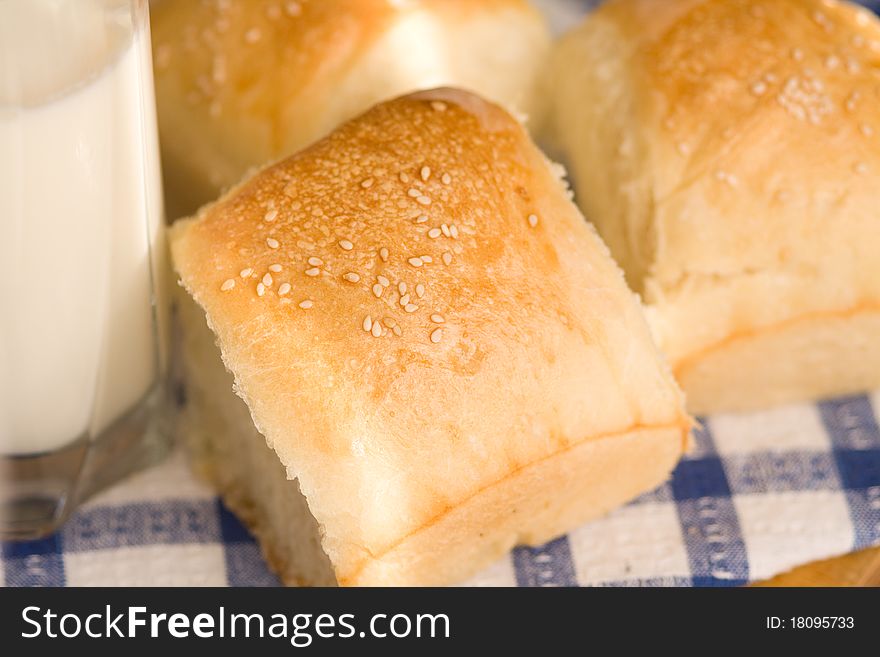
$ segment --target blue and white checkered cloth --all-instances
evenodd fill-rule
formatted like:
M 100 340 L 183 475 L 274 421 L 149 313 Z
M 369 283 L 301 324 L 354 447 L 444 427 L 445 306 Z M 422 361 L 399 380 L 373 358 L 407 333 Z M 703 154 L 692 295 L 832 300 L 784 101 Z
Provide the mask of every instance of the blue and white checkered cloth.
M 520 548 L 469 582 L 476 585 L 735 585 L 766 578 L 800 564 L 880 543 L 880 396 L 880 392 L 811 404 L 793 405 L 745 415 L 718 415 L 704 420 L 692 450 L 678 466 L 670 482 L 614 512 L 540 548 Z M 4 544 L 0 564 L 0 581 L 10 585 L 272 585 L 278 582 L 265 566 L 255 541 L 206 486 L 192 477 L 180 452 L 165 463 L 138 475 L 102 494 L 82 508 L 57 535 L 40 541 Z
M 614 512 L 540 548 L 519 548 L 469 582 L 475 585 L 736 585 L 772 576 L 797 565 L 880 544 L 880 396 L 880 392 L 809 404 L 793 405 L 750 414 L 714 416 L 703 420 L 694 448 L 677 467 L 670 482 Z M 12 586 L 53 585 L 275 585 L 278 580 L 268 571 L 251 536 L 206 486 L 193 478 L 180 452 L 163 464 L 135 476 L 90 501 L 55 535 L 44 540 L 0 545 L 0 582 Z M 594 3 L 589 0 L 543 0 L 557 29 L 562 29 Z M 862 3 L 880 10 L 880 1 Z

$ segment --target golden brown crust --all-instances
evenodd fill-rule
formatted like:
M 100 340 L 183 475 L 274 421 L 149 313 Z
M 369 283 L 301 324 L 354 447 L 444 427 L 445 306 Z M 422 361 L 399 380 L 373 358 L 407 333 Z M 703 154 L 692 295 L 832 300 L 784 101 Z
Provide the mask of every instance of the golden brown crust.
M 259 166 L 300 149 L 374 103 L 413 90 L 447 83 L 475 89 L 527 112 L 531 84 L 550 41 L 540 15 L 523 0 L 415 0 L 402 3 L 389 0 L 230 0 L 226 2 L 183 2 L 167 0 L 151 7 L 159 125 L 169 187 L 199 203 L 215 198 L 219 190 L 236 182 L 250 167 Z M 493 57 L 487 42 L 497 42 L 502 31 L 506 40 L 493 46 L 502 54 Z
M 880 303 L 880 259 L 876 258 L 880 156 L 880 21 L 867 10 L 835 0 L 611 0 L 562 42 L 555 56 L 556 85 L 555 132 L 570 154 L 580 201 L 649 307 L 658 337 L 671 362 L 696 359 L 737 335 L 761 335 L 764 329 L 821 313 L 841 313 L 862 303 Z M 753 386 L 742 397 L 756 396 L 755 406 L 765 392 Z
M 257 425 L 300 486 L 324 531 L 324 545 L 342 581 L 436 518 L 512 472 L 572 446 L 639 425 L 678 425 L 668 436 L 678 454 L 686 428 L 679 392 L 651 342 L 637 303 L 602 244 L 570 203 L 561 181 L 515 120 L 501 109 L 463 91 L 434 90 L 382 104 L 296 156 L 268 168 L 172 231 L 174 261 L 186 287 L 205 309 L 224 356 Z M 549 480 L 530 492 L 554 509 L 555 489 Z M 666 475 L 669 462 L 644 466 L 652 481 Z M 462 540 L 481 530 L 476 526 L 461 527 Z M 519 532 L 528 533 L 530 519 L 522 517 Z M 551 525 L 559 533 L 570 527 Z

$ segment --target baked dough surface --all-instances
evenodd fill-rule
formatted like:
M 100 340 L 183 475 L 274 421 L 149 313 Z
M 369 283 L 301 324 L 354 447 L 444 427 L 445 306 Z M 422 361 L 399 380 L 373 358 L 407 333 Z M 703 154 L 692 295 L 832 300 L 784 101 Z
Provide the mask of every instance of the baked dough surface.
M 880 386 L 880 344 L 864 341 L 880 299 L 880 23 L 868 10 L 834 0 L 611 0 L 563 39 L 553 57 L 554 115 L 551 130 L 571 163 L 579 203 L 622 265 L 631 286 L 643 296 L 656 334 L 688 396 L 690 410 L 700 413 L 744 409 Z M 812 320 L 818 315 L 833 317 L 837 340 L 829 340 L 827 326 Z M 866 367 L 828 369 L 833 362 L 849 363 L 867 359 Z M 791 344 L 770 339 L 768 334 L 792 336 Z M 814 347 L 803 331 L 816 330 Z M 790 333 L 782 329 L 800 322 L 804 326 Z M 824 363 L 821 373 L 810 370 L 818 362 Z M 735 361 L 746 371 L 732 372 Z
M 601 241 L 571 203 L 559 173 L 532 144 L 521 125 L 500 108 L 463 91 L 435 90 L 381 104 L 306 150 L 259 173 L 171 231 L 174 260 L 184 285 L 206 312 L 229 370 L 259 429 L 304 494 L 322 532 L 322 544 L 341 583 L 442 583 L 466 577 L 519 542 L 543 542 L 663 481 L 685 446 L 689 425 L 678 389 L 650 338 L 640 307 Z

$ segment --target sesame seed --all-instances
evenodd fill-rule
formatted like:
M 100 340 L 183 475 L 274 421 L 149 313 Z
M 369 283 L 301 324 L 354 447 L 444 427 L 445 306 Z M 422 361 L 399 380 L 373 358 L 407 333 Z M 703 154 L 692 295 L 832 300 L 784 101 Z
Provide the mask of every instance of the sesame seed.
M 444 224 L 441 225 L 441 230 L 443 234 L 447 237 L 451 237 L 451 233 L 450 229 L 448 225 L 444 223 Z
M 751 93 L 756 96 L 760 96 L 764 94 L 767 90 L 767 85 L 763 81 L 759 81 L 752 84 L 750 88 Z
M 531 227 L 536 227 L 538 223 L 538 219 L 537 215 L 531 213 L 528 217 L 528 222 Z
M 398 335 L 398 337 L 402 335 L 402 330 L 399 326 L 395 325 L 392 329 L 392 330 L 397 337 Z
M 442 183 L 448 186 L 451 182 L 451 178 L 450 174 L 446 173 L 444 173 L 441 178 Z
M 459 235 L 459 232 L 456 224 L 451 224 L 449 228 L 450 230 L 450 234 L 453 239 L 458 239 Z
M 865 123 L 860 124 L 860 130 L 864 136 L 869 137 L 873 135 L 874 131 L 872 127 Z
M 409 304 L 410 300 L 410 295 L 408 294 L 404 294 L 400 299 L 399 301 L 401 306 L 405 306 Z
M 421 283 L 416 285 L 416 295 L 420 298 L 424 297 L 425 291 L 425 286 Z
M 682 141 L 677 144 L 677 151 L 682 155 L 688 155 L 690 152 L 690 146 Z
M 311 277 L 315 277 L 320 275 L 320 269 L 316 267 L 312 267 L 314 268 L 307 269 L 305 272 L 306 275 Z
M 268 269 L 272 272 L 274 273 L 278 273 L 282 272 L 283 268 L 280 264 L 271 264 Z
M 418 310 L 418 306 L 414 304 L 410 303 L 404 307 L 405 312 L 410 313 L 412 313 Z
M 235 279 L 227 279 L 221 286 L 221 291 L 228 291 L 232 290 L 235 286 Z
M 258 296 L 262 297 L 266 293 L 266 289 L 265 285 L 261 282 L 262 283 L 258 283 L 256 288 Z
M 421 261 L 426 264 L 429 264 L 433 262 L 433 258 L 429 255 L 424 255 L 420 256 Z
M 342 277 L 347 281 L 352 283 L 356 283 L 360 281 L 360 276 L 356 273 L 352 272 L 345 273 Z
M 270 223 L 276 220 L 278 214 L 277 210 L 272 209 L 267 212 L 264 217 L 265 221 Z
M 443 336 L 443 329 L 439 328 L 431 332 L 430 337 L 431 342 L 436 344 L 442 340 Z
M 429 238 L 435 239 L 441 236 L 442 232 L 440 228 L 434 228 L 430 229 L 428 233 Z
M 270 273 L 266 273 L 262 279 L 262 283 L 267 287 L 271 287 L 273 283 L 273 279 Z
M 308 259 L 308 264 L 314 267 L 319 267 L 323 265 L 324 263 L 322 259 L 313 256 Z
M 382 328 L 379 322 L 373 322 L 371 329 L 372 336 L 377 338 L 382 336 Z
M 408 175 L 404 172 L 400 172 L 399 177 L 400 181 L 404 183 L 408 183 L 410 179 Z
M 439 112 L 446 111 L 447 107 L 446 103 L 439 101 L 432 101 L 431 104 L 432 109 Z
M 361 182 L 361 187 L 365 189 L 369 188 L 373 185 L 373 181 L 374 182 L 372 178 L 367 178 Z
M 241 269 L 240 276 L 242 279 L 250 277 L 253 273 L 253 269 L 251 268 L 247 268 L 242 270 Z
M 833 30 L 833 25 L 826 15 L 820 11 L 815 11 L 813 14 L 813 18 L 816 23 L 825 30 L 829 32 Z
M 283 296 L 288 294 L 291 290 L 291 285 L 288 283 L 284 283 L 279 286 L 278 292 L 279 296 Z
M 792 58 L 796 61 L 802 61 L 804 57 L 804 51 L 799 48 L 794 48 L 791 52 Z
M 379 255 L 383 262 L 387 262 L 389 256 L 389 252 L 387 248 L 383 247 L 379 250 Z
M 371 316 L 367 315 L 364 319 L 362 323 L 363 330 L 367 332 L 371 330 L 373 324 Z
M 261 36 L 261 31 L 255 27 L 248 30 L 245 34 L 245 41 L 251 44 L 255 43 L 260 40 Z
M 405 294 L 407 290 L 407 285 L 405 282 L 401 281 L 398 285 L 398 290 L 401 295 Z
M 384 287 L 389 287 L 390 283 L 389 279 L 382 275 L 378 275 L 377 278 L 378 283 L 380 284 Z
M 410 188 L 407 193 L 411 197 L 416 198 L 421 196 L 422 195 L 421 191 L 415 188 Z
M 430 318 L 432 322 L 439 324 L 441 324 L 445 323 L 445 319 L 442 315 L 438 313 L 433 313 Z
M 846 101 L 846 109 L 851 112 L 856 109 L 856 104 L 860 97 L 859 91 L 854 91 L 849 97 Z
M 431 204 L 431 200 L 429 197 L 425 196 L 420 196 L 416 199 L 419 204 L 424 205 L 429 205 Z
M 278 249 L 280 245 L 280 243 L 276 239 L 269 237 L 266 241 L 268 246 L 273 249 Z
M 338 242 L 338 245 L 344 250 L 349 251 L 353 249 L 353 243 L 347 239 L 343 239 Z
M 442 258 L 445 265 L 450 265 L 452 261 L 452 256 L 450 252 L 444 252 Z
M 375 297 L 380 298 L 381 298 L 384 291 L 384 289 L 382 285 L 378 283 L 377 283 L 372 286 L 372 291 Z
M 864 174 L 868 172 L 868 167 L 866 164 L 859 162 L 861 163 L 857 163 L 854 167 L 854 171 L 859 174 Z
M 408 263 L 413 266 L 416 267 L 420 267 L 424 264 L 423 263 L 422 259 L 418 257 L 413 257 L 408 259 Z
M 428 221 L 428 219 L 427 215 L 420 215 L 414 219 L 414 223 L 424 223 Z
M 423 181 L 427 181 L 430 177 L 431 173 L 431 169 L 427 166 L 423 166 L 420 171 L 420 176 Z
M 312 308 L 314 304 L 311 300 L 306 299 L 298 304 L 300 308 L 304 309 L 308 309 Z

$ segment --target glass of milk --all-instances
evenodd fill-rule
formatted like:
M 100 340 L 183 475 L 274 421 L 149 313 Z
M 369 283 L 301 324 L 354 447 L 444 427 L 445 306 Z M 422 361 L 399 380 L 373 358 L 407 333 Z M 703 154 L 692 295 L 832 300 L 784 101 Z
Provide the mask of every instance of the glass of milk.
M 0 0 L 0 538 L 33 538 L 52 532 L 81 500 L 122 475 L 157 459 L 165 450 L 164 413 L 164 338 L 162 213 L 147 0 Z

